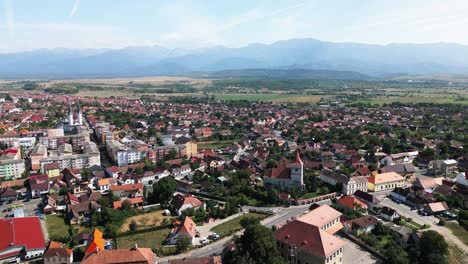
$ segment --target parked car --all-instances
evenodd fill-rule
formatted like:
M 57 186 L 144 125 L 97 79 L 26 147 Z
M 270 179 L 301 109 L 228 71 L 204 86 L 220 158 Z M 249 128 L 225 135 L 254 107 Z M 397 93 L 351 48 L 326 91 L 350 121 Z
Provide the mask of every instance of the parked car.
M 209 242 L 209 240 L 205 238 L 202 238 L 200 241 L 200 245 L 205 246 L 203 245 L 207 245 Z
M 210 240 L 216 240 L 220 238 L 220 236 L 216 233 L 214 233 L 208 236 L 209 241 Z

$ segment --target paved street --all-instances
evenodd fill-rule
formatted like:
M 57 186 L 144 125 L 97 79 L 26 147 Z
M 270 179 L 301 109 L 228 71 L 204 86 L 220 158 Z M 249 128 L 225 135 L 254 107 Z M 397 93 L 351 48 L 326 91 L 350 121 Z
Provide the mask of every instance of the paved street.
M 410 217 L 416 222 L 420 224 L 426 224 L 431 225 L 429 229 L 433 229 L 443 235 L 447 241 L 451 242 L 456 245 L 465 252 L 468 252 L 468 247 L 457 237 L 448 229 L 442 226 L 436 225 L 440 220 L 433 216 L 422 216 L 418 214 L 416 210 L 412 210 L 407 206 L 403 204 L 398 204 L 394 202 L 388 198 L 382 196 L 381 200 L 383 205 L 390 207 L 396 210 L 400 214 L 406 217 Z
M 344 249 L 344 256 L 343 263 L 348 264 L 367 264 L 382 263 L 382 261 L 377 258 L 360 246 L 356 244 L 347 238 L 345 237 L 339 237 L 343 240 L 347 242 L 346 243 Z

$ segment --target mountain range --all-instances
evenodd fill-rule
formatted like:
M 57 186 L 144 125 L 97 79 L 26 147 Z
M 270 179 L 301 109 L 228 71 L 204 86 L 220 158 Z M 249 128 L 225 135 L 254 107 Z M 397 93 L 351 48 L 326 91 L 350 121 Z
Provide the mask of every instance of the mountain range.
M 340 78 L 369 78 L 419 74 L 468 74 L 468 46 L 449 43 L 417 44 L 396 44 L 380 45 L 353 43 L 341 43 L 327 42 L 314 39 L 290 39 L 268 44 L 252 44 L 239 48 L 232 48 L 220 46 L 194 50 L 168 48 L 159 46 L 133 47 L 118 49 L 75 50 L 71 49 L 44 49 L 25 52 L 0 54 L 0 78 L 48 78 L 116 77 L 171 75 L 196 75 L 200 73 L 210 76 L 229 76 L 229 72 L 238 74 L 240 70 L 254 69 L 275 70 L 282 72 L 294 72 L 301 77 L 301 70 L 314 73 L 311 78 L 315 78 L 322 73 L 333 76 L 334 72 Z M 262 74 L 262 70 L 248 72 L 248 75 Z

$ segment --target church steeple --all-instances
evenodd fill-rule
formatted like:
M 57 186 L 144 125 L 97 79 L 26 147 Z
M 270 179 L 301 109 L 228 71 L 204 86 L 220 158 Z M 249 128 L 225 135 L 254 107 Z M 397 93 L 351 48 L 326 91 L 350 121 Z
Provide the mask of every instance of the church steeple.
M 73 113 L 71 104 L 69 104 L 68 115 L 68 119 L 69 125 L 74 125 Z

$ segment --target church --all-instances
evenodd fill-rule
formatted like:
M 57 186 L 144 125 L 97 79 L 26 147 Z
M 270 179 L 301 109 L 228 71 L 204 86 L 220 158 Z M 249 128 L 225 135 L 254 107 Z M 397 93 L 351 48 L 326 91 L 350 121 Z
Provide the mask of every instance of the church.
M 76 127 L 80 127 L 83 126 L 83 117 L 81 107 L 81 106 L 78 102 L 78 110 L 76 114 L 73 111 L 72 106 L 70 103 L 68 110 L 68 117 L 64 120 L 62 121 L 61 125 L 63 128 L 65 133 L 66 132 L 72 132 Z
M 304 189 L 303 173 L 304 175 L 304 166 L 303 162 L 300 157 L 298 150 L 296 153 L 295 159 L 293 162 L 289 162 L 284 158 L 280 160 L 278 167 L 269 169 L 266 172 L 264 178 L 264 183 L 265 187 L 276 187 L 283 190 L 286 190 L 290 188 L 295 188 Z

